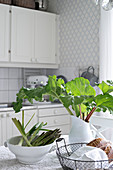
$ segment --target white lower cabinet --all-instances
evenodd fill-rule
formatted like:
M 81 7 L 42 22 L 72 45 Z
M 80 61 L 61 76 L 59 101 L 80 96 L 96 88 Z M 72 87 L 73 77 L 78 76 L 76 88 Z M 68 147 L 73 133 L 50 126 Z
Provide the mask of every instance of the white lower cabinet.
M 37 107 L 30 109 L 25 109 L 25 126 L 30 119 L 31 117 L 35 112 L 35 114 L 29 125 L 27 126 L 26 131 L 27 132 L 29 131 L 32 126 L 38 122 L 40 123 L 43 122 L 47 123 L 47 124 L 46 128 L 50 129 L 54 129 L 58 128 L 61 129 L 61 133 L 64 135 L 69 134 L 71 121 L 70 119 L 70 115 L 68 114 L 66 110 L 63 106 L 61 107 L 55 107 L 49 108 L 44 106 L 44 108 L 35 108 Z M 3 145 L 6 140 L 14 136 L 16 136 L 20 135 L 20 133 L 16 127 L 12 120 L 12 118 L 16 117 L 17 119 L 21 121 L 22 117 L 21 118 L 22 114 L 19 112 L 20 113 L 16 113 L 13 111 L 6 111 L 4 112 L 0 111 L 0 145 Z
M 38 111 L 39 122 L 47 122 L 47 124 L 46 128 L 51 129 L 59 128 L 61 129 L 61 133 L 64 135 L 69 134 L 70 128 L 70 122 L 71 122 L 69 113 L 67 113 L 66 109 L 62 107 L 58 107 L 56 108 L 48 108 L 50 109 L 46 108 L 40 109 Z
M 11 112 L 0 112 L 0 145 L 3 145 L 6 140 L 14 136 L 20 135 L 20 133 L 14 124 L 12 120 L 13 117 L 14 119 L 14 117 L 21 121 L 21 115 L 20 111 L 19 113 L 14 113 L 14 111 L 9 111 Z M 25 110 L 25 124 L 26 124 L 34 113 L 35 113 L 35 115 L 30 123 L 26 129 L 26 132 L 35 124 L 38 122 L 37 113 L 37 109 L 32 109 L 34 110 Z

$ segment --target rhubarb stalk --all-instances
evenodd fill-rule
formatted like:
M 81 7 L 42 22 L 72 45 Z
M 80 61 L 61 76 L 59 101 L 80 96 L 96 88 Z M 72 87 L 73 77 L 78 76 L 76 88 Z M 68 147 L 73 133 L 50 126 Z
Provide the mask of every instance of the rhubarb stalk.
M 79 103 L 79 107 L 80 115 L 80 119 L 82 119 L 82 114 L 81 109 L 81 105 Z
M 87 116 L 85 120 L 85 122 L 89 122 L 89 120 L 92 115 L 96 109 L 96 107 L 94 107 Z

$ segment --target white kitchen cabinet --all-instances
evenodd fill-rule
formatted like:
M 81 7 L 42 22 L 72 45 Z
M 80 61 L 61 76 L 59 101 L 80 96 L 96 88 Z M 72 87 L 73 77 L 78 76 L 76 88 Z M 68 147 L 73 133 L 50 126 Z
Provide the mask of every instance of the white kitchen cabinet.
M 58 26 L 58 16 L 55 14 L 24 8 L 12 6 L 0 4 L 0 58 L 0 67 L 8 67 L 39 68 L 58 68 L 59 61 L 58 58 Z
M 25 110 L 25 125 L 26 125 L 32 116 L 34 114 L 35 114 L 33 118 L 29 124 L 26 128 L 26 132 L 28 132 L 31 128 L 32 126 L 33 128 L 33 124 L 34 126 L 37 122 L 38 124 L 38 118 L 37 114 L 38 110 L 36 109 L 32 109 L 30 110 Z
M 27 9 L 23 8 L 16 7 L 12 7 L 12 11 L 11 26 L 11 61 L 14 62 L 28 62 L 28 63 L 32 61 L 32 57 L 34 56 L 34 11 L 32 10 Z
M 16 136 L 21 135 L 17 128 L 16 127 L 12 120 L 12 118 L 18 118 L 16 119 L 21 121 L 22 118 L 21 117 L 22 114 L 19 112 L 20 113 L 16 113 L 13 111 L 7 111 L 5 112 L 0 112 L 0 145 L 3 145 L 6 140 L 14 136 Z M 27 132 L 32 126 L 38 122 L 37 113 L 37 109 L 27 109 L 29 110 L 25 110 L 25 124 L 30 120 L 31 116 L 35 113 L 35 115 L 29 125 L 27 126 L 26 131 Z
M 3 62 L 9 61 L 10 53 L 9 54 L 10 50 L 9 52 L 10 48 L 10 7 L 11 6 L 7 5 L 0 4 L 0 60 L 1 62 L 5 61 Z
M 46 108 L 47 107 L 38 109 L 38 114 L 39 122 L 47 122 L 47 124 L 46 128 L 51 129 L 59 128 L 61 129 L 61 133 L 64 135 L 65 134 L 69 134 L 70 130 L 70 125 L 71 125 L 70 121 L 71 123 L 69 112 L 68 114 L 66 110 L 62 105 L 62 107 Z
M 69 112 L 68 114 L 66 110 L 62 105 L 58 105 L 56 106 L 51 104 L 49 106 L 47 105 L 42 106 L 41 104 L 41 107 L 35 106 L 30 106 L 30 108 L 29 109 L 27 105 L 25 109 L 23 108 L 25 112 L 24 111 L 25 117 L 25 125 L 27 124 L 33 114 L 35 113 L 35 114 L 29 125 L 27 127 L 25 131 L 28 132 L 31 128 L 34 125 L 39 122 L 39 123 L 43 122 L 46 123 L 47 121 L 47 125 L 43 128 L 52 129 L 52 130 L 58 128 L 60 129 L 62 134 L 65 135 L 65 134 L 69 134 L 70 130 L 71 123 Z M 16 118 L 21 121 L 22 117 L 21 118 L 22 114 L 21 112 L 17 113 L 14 112 L 13 109 L 10 111 L 2 111 L 2 109 L 0 109 L 0 145 L 3 145 L 6 140 L 14 136 L 16 136 L 20 135 L 20 133 L 16 127 L 12 120 L 12 118 Z
M 56 54 L 56 15 L 39 11 L 32 10 L 23 8 L 13 7 L 12 8 L 11 31 L 11 61 L 14 62 L 18 62 L 22 63 L 23 62 L 27 63 L 44 64 L 55 64 L 57 63 Z
M 56 63 L 56 32 L 56 16 L 55 14 L 40 12 L 36 12 L 35 15 L 35 56 L 36 62 L 41 63 Z

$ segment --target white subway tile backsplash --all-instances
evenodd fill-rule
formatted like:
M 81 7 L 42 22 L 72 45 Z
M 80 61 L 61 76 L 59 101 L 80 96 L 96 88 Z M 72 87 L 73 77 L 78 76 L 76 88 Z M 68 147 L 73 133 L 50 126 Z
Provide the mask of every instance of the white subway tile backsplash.
M 23 69 L 19 68 L 18 69 L 18 78 L 23 79 L 24 78 L 23 75 Z
M 18 89 L 19 91 L 21 87 L 22 88 L 24 80 L 22 79 L 18 79 Z
M 0 68 L 0 78 L 5 78 L 3 79 L 8 78 L 8 68 Z
M 18 91 L 9 91 L 8 93 L 9 99 L 8 97 L 8 102 L 11 103 L 16 101 L 16 93 L 17 95 Z
M 9 68 L 9 78 L 18 78 L 18 68 Z
M 0 90 L 4 90 L 3 91 L 7 90 L 8 92 L 8 79 L 0 79 Z
M 16 90 L 18 90 L 18 79 L 9 79 L 9 91 Z
M 16 68 L 9 68 L 9 79 L 12 78 L 10 79 L 15 78 L 23 78 L 23 73 L 22 69 Z
M 0 103 L 8 103 L 8 91 L 0 91 Z
M 12 102 L 16 100 L 16 95 L 19 90 L 23 85 L 23 79 L 24 81 L 23 73 L 23 69 L 19 68 L 0 68 L 0 103 L 3 103 Z

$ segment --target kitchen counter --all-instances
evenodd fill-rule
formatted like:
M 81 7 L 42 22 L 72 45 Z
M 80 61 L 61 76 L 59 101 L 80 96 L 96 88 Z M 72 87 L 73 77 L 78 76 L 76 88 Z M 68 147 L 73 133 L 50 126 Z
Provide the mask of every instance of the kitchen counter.
M 56 152 L 56 142 L 54 142 L 53 146 L 49 153 L 43 158 L 44 159 L 40 161 L 36 164 L 32 165 L 27 165 L 20 163 L 19 163 L 14 154 L 10 152 L 10 151 L 7 147 L 3 146 L 0 147 L 0 170 L 63 170 L 57 157 Z M 66 143 L 68 144 L 69 142 L 68 135 L 63 135 L 60 137 L 65 138 Z M 58 146 L 60 146 L 64 145 L 61 141 Z
M 59 103 L 44 102 L 38 102 L 35 104 L 25 103 L 22 108 L 22 110 L 28 110 L 35 109 L 46 108 L 50 108 L 63 107 L 63 105 Z M 0 106 L 0 112 L 3 112 L 14 111 L 13 108 L 14 107 L 9 106 L 11 107 L 7 107 L 4 103 L 4 106 Z
M 3 146 L 1 146 L 0 149 L 0 170 L 62 170 L 61 166 L 58 159 L 56 155 L 56 151 L 55 150 L 47 154 L 44 159 L 37 163 L 38 164 L 31 165 L 27 165 L 20 163 L 19 163 L 14 154 L 9 151 L 9 149 Z

